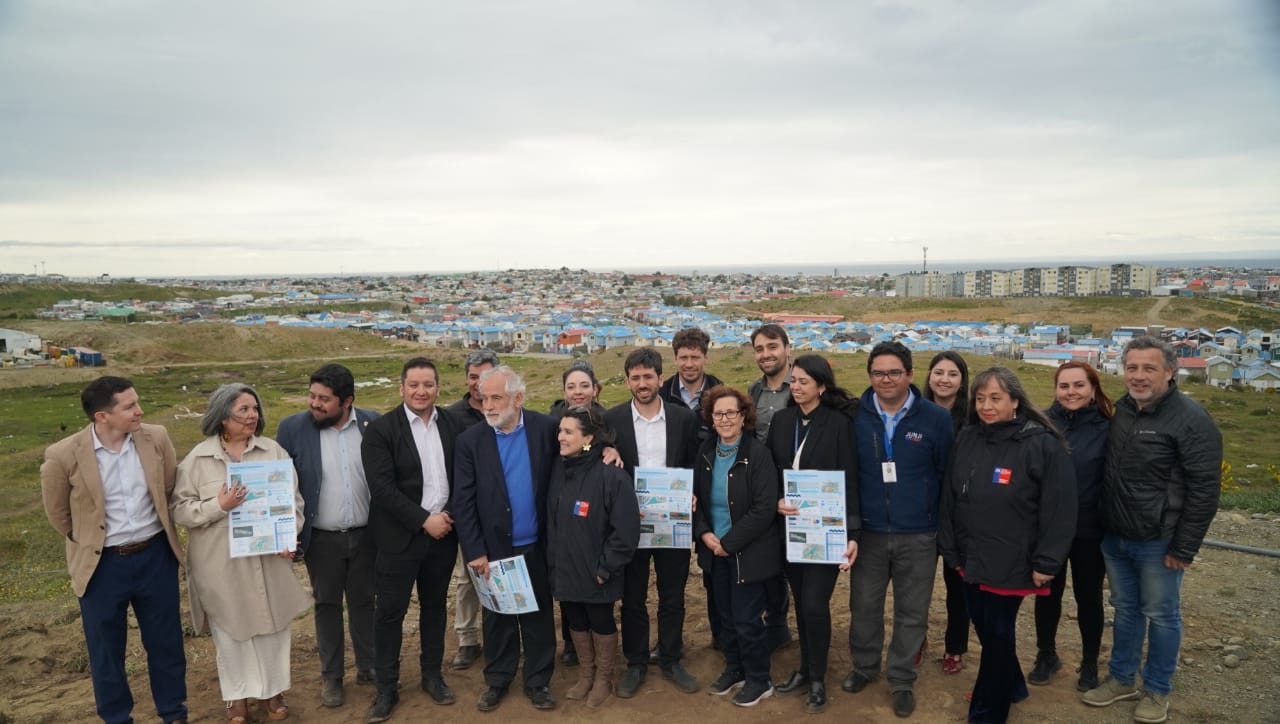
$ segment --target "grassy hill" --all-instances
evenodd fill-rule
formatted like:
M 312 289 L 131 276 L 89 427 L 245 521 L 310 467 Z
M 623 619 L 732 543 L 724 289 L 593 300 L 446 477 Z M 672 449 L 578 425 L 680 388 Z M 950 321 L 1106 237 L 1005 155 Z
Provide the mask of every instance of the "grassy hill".
M 30 284 L 12 284 L 0 285 L 0 319 L 32 318 L 38 309 L 47 307 L 61 300 L 78 299 L 97 301 L 137 300 L 144 301 L 168 301 L 179 298 L 202 298 L 213 296 L 209 291 L 186 287 L 167 287 L 131 282 L 113 282 L 102 284 L 72 283 Z
M 182 457 L 199 441 L 198 422 L 210 392 L 222 383 L 241 380 L 256 387 L 263 399 L 268 433 L 273 433 L 281 418 L 305 408 L 308 374 L 324 362 L 344 362 L 365 386 L 357 390 L 357 404 L 381 411 L 398 405 L 397 382 L 401 364 L 412 355 L 423 354 L 436 361 L 441 373 L 441 405 L 457 399 L 464 393 L 463 350 L 440 350 L 349 331 L 200 324 L 183 325 L 22 322 L 19 326 L 65 344 L 85 344 L 105 352 L 110 366 L 98 369 L 0 370 L 0 521 L 0 603 L 68 597 L 61 541 L 46 523 L 39 497 L 38 469 L 46 446 L 85 425 L 77 395 L 87 379 L 100 374 L 122 374 L 135 380 L 148 421 L 167 426 Z M 1275 421 L 1280 405 L 1277 395 L 1226 391 L 1194 384 L 1184 390 L 1207 408 L 1223 430 L 1227 462 L 1232 466 L 1223 505 L 1263 511 L 1280 510 L 1280 427 Z M 527 378 L 529 408 L 546 411 L 561 394 L 561 374 L 571 361 L 566 357 L 540 355 L 503 358 Z M 749 349 L 712 350 L 708 369 L 731 385 L 743 390 L 759 374 Z M 1011 364 L 1039 406 L 1052 402 L 1052 368 L 973 356 L 968 360 L 974 373 L 994 364 Z M 621 365 L 628 349 L 612 349 L 590 357 L 604 386 L 602 402 L 607 406 L 629 400 Z M 838 380 L 855 393 L 866 388 L 865 355 L 831 356 Z M 1104 386 L 1113 397 L 1123 392 L 1120 379 L 1106 376 Z M 921 307 L 915 318 L 940 318 L 942 309 Z M 929 356 L 916 358 L 917 381 L 922 383 Z M 667 375 L 675 369 L 667 349 Z
M 1118 326 L 1159 324 L 1168 327 L 1203 327 L 1214 329 L 1233 325 L 1243 329 L 1258 327 L 1269 329 L 1280 328 L 1280 312 L 1232 299 L 1169 297 L 1123 298 L 1111 297 L 1052 297 L 991 299 L 835 297 L 820 296 L 768 301 L 747 305 L 738 309 L 747 313 L 783 312 L 842 315 L 848 319 L 867 323 L 896 321 L 908 323 L 917 320 L 944 320 L 1063 324 L 1092 328 L 1094 333 L 1105 333 Z

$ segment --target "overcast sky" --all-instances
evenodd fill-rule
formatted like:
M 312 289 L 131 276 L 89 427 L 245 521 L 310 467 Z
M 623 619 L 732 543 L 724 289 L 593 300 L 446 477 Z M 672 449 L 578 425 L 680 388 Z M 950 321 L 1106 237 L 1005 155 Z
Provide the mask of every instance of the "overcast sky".
M 927 243 L 930 260 L 1080 259 L 1258 251 L 1280 258 L 1280 13 L 1274 0 L 819 1 L 583 0 L 347 2 L 0 0 L 0 272 L 29 272 L 42 261 L 50 274 L 127 276 L 424 271 L 550 267 L 666 269 L 734 264 L 859 263 L 917 259 Z

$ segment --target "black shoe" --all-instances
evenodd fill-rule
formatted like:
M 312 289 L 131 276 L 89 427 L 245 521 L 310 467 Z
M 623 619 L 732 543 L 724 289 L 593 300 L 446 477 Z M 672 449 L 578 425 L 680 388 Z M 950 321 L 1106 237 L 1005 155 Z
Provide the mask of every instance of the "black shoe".
M 479 698 L 477 706 L 480 711 L 485 712 L 491 711 L 497 708 L 502 700 L 506 695 L 508 690 L 507 687 L 489 686 L 482 693 Z
M 385 721 L 391 718 L 391 713 L 398 702 L 398 694 L 394 691 L 386 693 L 379 693 L 376 697 L 374 702 L 366 714 L 366 722 L 380 722 Z
M 700 687 L 695 677 L 689 672 L 678 662 L 662 669 L 662 673 L 663 677 L 673 682 L 683 693 L 693 693 L 699 690 Z
M 808 687 L 809 678 L 798 670 L 792 672 L 785 682 L 774 686 L 776 694 L 784 695 Z
M 365 670 L 357 671 L 356 684 L 362 686 L 374 686 L 376 683 L 376 675 L 374 669 L 369 669 Z
M 442 705 L 452 705 L 456 701 L 454 693 L 440 675 L 422 679 L 421 687 L 432 699 L 436 703 Z
M 1028 682 L 1034 685 L 1047 685 L 1051 680 L 1053 675 L 1062 668 L 1062 663 L 1059 657 L 1054 653 L 1041 652 L 1037 656 L 1033 669 L 1026 677 Z
M 745 677 L 741 671 L 725 670 L 718 678 L 709 685 L 709 693 L 719 696 L 728 694 L 745 684 Z
M 570 667 L 578 666 L 580 662 L 576 650 L 567 646 L 561 655 L 560 662 L 563 666 Z
M 629 665 L 626 672 L 617 686 L 615 693 L 620 698 L 628 699 L 634 697 L 640 687 L 646 679 L 647 671 L 645 666 Z
M 1079 672 L 1079 676 L 1077 684 L 1077 690 L 1083 692 L 1096 688 L 1099 684 L 1097 662 L 1096 658 L 1086 658 L 1082 663 Z
M 842 688 L 845 692 L 852 693 L 857 693 L 863 690 L 872 680 L 872 679 L 854 670 L 843 680 Z
M 343 681 L 340 679 L 325 679 L 322 684 L 321 703 L 321 707 L 332 708 L 342 707 L 344 703 L 344 692 Z
M 902 718 L 910 717 L 914 711 L 915 705 L 914 693 L 910 690 L 902 690 L 892 693 L 893 706 L 892 706 L 895 716 Z
M 556 708 L 557 703 L 548 686 L 542 686 L 538 687 L 525 687 L 524 694 L 532 703 L 535 708 L 541 710 L 551 710 Z
M 809 685 L 809 693 L 806 701 L 805 708 L 806 713 L 813 714 L 818 714 L 825 710 L 827 703 L 827 698 L 825 684 L 824 682 L 811 682 Z
M 770 682 L 766 681 L 762 683 L 754 682 L 747 682 L 732 699 L 733 704 L 743 707 L 752 707 L 764 699 L 773 695 L 774 690 Z
M 459 647 L 451 663 L 451 667 L 455 670 L 464 670 L 470 668 L 479 657 L 482 650 L 479 645 L 464 645 Z

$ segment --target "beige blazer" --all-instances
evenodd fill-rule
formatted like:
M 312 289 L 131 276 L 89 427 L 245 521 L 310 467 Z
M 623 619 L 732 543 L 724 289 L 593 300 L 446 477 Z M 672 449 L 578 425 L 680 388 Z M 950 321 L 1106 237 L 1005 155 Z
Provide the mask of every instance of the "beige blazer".
M 51 525 L 65 537 L 66 556 L 73 590 L 79 598 L 83 595 L 101 557 L 105 539 L 104 492 L 93 447 L 92 423 L 80 431 L 48 447 L 40 471 L 44 508 Z M 144 423 L 133 438 L 153 504 L 169 543 L 178 561 L 183 561 L 182 551 L 171 516 L 169 502 L 176 480 L 176 452 L 165 427 Z

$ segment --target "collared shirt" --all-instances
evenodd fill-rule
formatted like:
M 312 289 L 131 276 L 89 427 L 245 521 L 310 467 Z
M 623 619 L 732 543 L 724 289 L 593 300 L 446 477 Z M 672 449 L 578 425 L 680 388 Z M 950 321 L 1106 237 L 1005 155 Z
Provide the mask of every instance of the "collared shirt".
M 707 377 L 703 374 L 701 386 L 696 391 L 690 392 L 687 387 L 683 384 L 683 380 L 677 377 L 676 385 L 681 398 L 685 405 L 695 412 L 699 410 L 700 406 L 701 397 L 706 387 Z
M 370 496 L 360 453 L 362 438 L 357 416 L 353 408 L 347 421 L 341 428 L 330 426 L 319 431 L 321 455 L 321 484 L 313 526 L 319 530 L 339 531 L 366 526 L 369 518 Z
M 493 428 L 509 500 L 512 525 L 512 545 L 518 547 L 533 544 L 538 540 L 540 510 L 538 505 L 526 430 L 521 408 L 518 422 L 509 433 Z
M 443 510 L 449 499 L 449 485 L 443 447 L 438 426 L 438 411 L 434 406 L 429 421 L 425 421 L 403 404 L 403 409 L 408 419 L 421 465 L 423 482 L 421 507 L 430 513 L 437 513 Z
M 659 413 L 651 419 L 645 418 L 637 409 L 633 400 L 632 404 L 633 420 L 637 449 L 639 467 L 665 467 L 667 455 L 665 404 L 660 405 Z
M 885 435 L 884 445 L 885 451 L 885 460 L 893 460 L 893 437 L 897 425 L 912 405 L 914 401 L 914 393 L 908 390 L 908 396 L 902 405 L 894 414 L 890 415 L 884 412 L 877 395 L 872 395 L 875 407 L 881 418 L 884 425 Z
M 145 541 L 164 530 L 147 487 L 144 471 L 131 434 L 127 435 L 119 452 L 112 451 L 102 443 L 96 434 L 96 428 L 91 427 L 93 448 L 103 489 L 105 532 L 105 546 L 116 546 Z

